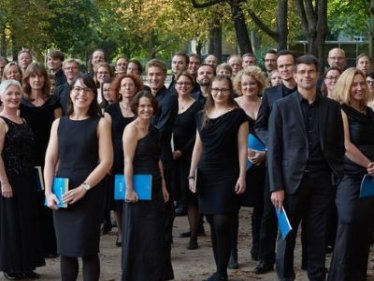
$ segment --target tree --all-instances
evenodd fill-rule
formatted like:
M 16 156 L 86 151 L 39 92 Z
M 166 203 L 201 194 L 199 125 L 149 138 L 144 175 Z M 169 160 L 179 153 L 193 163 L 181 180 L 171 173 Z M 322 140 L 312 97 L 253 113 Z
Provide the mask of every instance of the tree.
M 241 5 L 242 0 L 207 0 L 201 3 L 195 0 L 191 0 L 194 7 L 197 8 L 205 8 L 222 3 L 226 3 L 230 5 L 232 21 L 234 25 L 236 34 L 237 42 L 239 46 L 240 53 L 243 54 L 248 52 L 252 52 L 251 42 L 249 36 L 247 27 L 244 14 Z

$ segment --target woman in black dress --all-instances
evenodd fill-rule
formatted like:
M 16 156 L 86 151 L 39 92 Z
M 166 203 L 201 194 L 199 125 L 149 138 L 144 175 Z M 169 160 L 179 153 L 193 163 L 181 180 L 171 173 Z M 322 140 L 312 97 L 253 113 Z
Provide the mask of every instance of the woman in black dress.
M 105 111 L 110 115 L 112 122 L 112 132 L 113 144 L 114 158 L 111 176 L 111 183 L 115 182 L 113 177 L 117 174 L 123 174 L 124 168 L 124 163 L 122 137 L 125 127 L 134 120 L 135 115 L 131 110 L 130 103 L 135 94 L 143 88 L 143 83 L 138 77 L 130 74 L 120 74 L 112 83 L 109 90 L 113 91 L 117 96 L 120 96 L 120 101 L 107 107 Z M 110 187 L 111 189 L 111 205 L 115 213 L 118 230 L 118 234 L 116 244 L 116 246 L 121 246 L 122 236 L 122 221 L 123 201 L 114 201 L 113 183 Z
M 265 152 L 261 151 L 248 149 L 248 158 L 251 163 L 251 167 L 247 169 L 246 180 L 246 191 L 241 198 L 241 206 L 254 207 L 252 215 L 252 241 L 251 256 L 253 260 L 258 260 L 260 228 L 264 201 L 265 167 Z M 261 103 L 261 97 L 266 84 L 266 79 L 260 68 L 256 66 L 248 66 L 236 75 L 234 81 L 234 87 L 239 95 L 241 96 L 235 99 L 239 106 L 244 110 L 248 117 L 249 132 L 261 142 L 255 133 L 254 126 Z M 237 240 L 239 224 L 238 216 L 234 220 L 232 249 L 230 261 L 229 265 L 234 265 L 238 266 L 237 259 Z
M 218 75 L 213 79 L 211 93 L 208 97 L 204 110 L 197 117 L 197 131 L 195 144 L 192 156 L 189 178 L 189 186 L 192 192 L 198 192 L 199 198 L 199 206 L 201 213 L 205 215 L 210 225 L 214 256 L 217 267 L 217 271 L 207 281 L 228 280 L 227 269 L 231 247 L 231 224 L 239 205 L 239 195 L 245 191 L 246 164 L 247 160 L 247 146 L 248 126 L 247 117 L 244 111 L 238 107 L 234 100 L 234 93 L 231 79 L 225 76 Z M 197 173 L 197 182 L 195 182 L 195 173 Z
M 35 145 L 36 157 L 34 165 L 39 166 L 43 169 L 45 156 L 50 134 L 51 127 L 54 120 L 62 116 L 62 108 L 58 96 L 53 95 L 49 95 L 50 91 L 50 84 L 47 72 L 44 66 L 37 62 L 33 62 L 26 69 L 23 80 L 24 96 L 21 103 L 20 110 L 21 117 L 25 119 L 35 134 Z M 39 202 L 38 207 L 40 214 L 42 232 L 43 250 L 46 257 L 56 257 L 56 244 L 55 233 L 53 225 L 52 213 L 49 209 L 44 207 L 44 192 L 40 191 L 38 195 Z
M 3 271 L 6 279 L 12 280 L 24 278 L 31 279 L 40 277 L 33 270 L 39 266 L 44 265 L 43 253 L 40 249 L 39 241 L 40 237 L 39 221 L 37 217 L 36 202 L 36 187 L 34 183 L 32 175 L 33 167 L 33 152 L 34 136 L 31 130 L 23 119 L 19 117 L 17 112 L 22 99 L 22 91 L 20 83 L 14 80 L 4 80 L 0 86 L 0 95 L 3 107 L 0 117 L 0 180 L 1 186 L 0 209 L 0 270 Z
M 342 104 L 342 114 L 344 130 L 346 154 L 345 161 L 345 171 L 344 176 L 337 188 L 336 199 L 336 203 L 338 214 L 338 225 L 333 256 L 329 273 L 328 280 L 333 281 L 362 281 L 367 280 L 367 268 L 369 253 L 370 243 L 374 226 L 374 197 L 359 198 L 361 181 L 364 175 L 368 174 L 373 177 L 374 173 L 374 111 L 365 104 L 369 97 L 364 73 L 357 69 L 353 68 L 349 68 L 342 73 L 335 86 L 333 93 L 333 97 Z
M 157 108 L 157 102 L 154 96 L 148 91 L 141 91 L 134 98 L 131 104 L 131 108 L 136 115 L 136 119 L 126 126 L 123 136 L 124 164 L 125 169 L 126 193 L 125 202 L 123 213 L 123 225 L 124 231 L 123 236 L 122 259 L 122 281 L 162 281 L 167 280 L 165 269 L 168 261 L 167 244 L 165 238 L 165 220 L 164 216 L 165 204 L 169 199 L 169 194 L 167 190 L 161 160 L 161 148 L 158 130 L 151 125 L 151 119 Z M 134 191 L 133 178 L 134 174 L 148 174 L 152 175 L 152 197 L 150 201 L 139 201 L 137 193 Z
M 174 161 L 173 166 L 173 186 L 179 196 L 182 206 L 187 206 L 188 218 L 191 231 L 190 241 L 187 246 L 187 249 L 198 249 L 197 238 L 198 230 L 200 223 L 200 217 L 197 200 L 197 195 L 192 193 L 188 187 L 188 177 L 193 147 L 195 141 L 196 129 L 195 115 L 202 109 L 202 105 L 191 96 L 192 89 L 195 82 L 193 76 L 186 71 L 184 71 L 176 75 L 175 82 L 175 88 L 178 95 L 178 114 L 174 124 L 173 133 L 173 142 L 174 146 L 173 157 Z
M 113 155 L 110 128 L 111 124 L 108 117 L 102 117 L 96 98 L 97 94 L 97 88 L 91 76 L 86 75 L 78 78 L 72 82 L 69 100 L 69 108 L 66 116 L 56 120 L 52 125 L 51 136 L 47 150 L 44 173 L 45 185 L 45 193 L 48 207 L 54 210 L 54 222 L 57 239 L 57 250 L 60 255 L 61 271 L 61 280 L 66 281 L 76 280 L 78 273 L 78 257 L 82 257 L 83 263 L 83 278 L 87 281 L 99 280 L 100 272 L 100 263 L 98 258 L 100 235 L 100 223 L 103 210 L 103 196 L 105 191 L 99 183 L 109 171 L 112 165 Z M 52 185 L 54 176 L 61 178 L 67 178 L 69 182 L 69 190 L 63 196 L 63 202 L 67 203 L 69 207 L 57 209 L 58 199 L 52 191 Z

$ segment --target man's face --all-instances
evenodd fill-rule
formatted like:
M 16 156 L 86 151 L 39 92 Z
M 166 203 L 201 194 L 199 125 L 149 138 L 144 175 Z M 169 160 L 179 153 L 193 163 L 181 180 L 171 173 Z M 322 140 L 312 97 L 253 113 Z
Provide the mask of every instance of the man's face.
M 50 56 L 49 55 L 47 60 L 48 68 L 53 71 L 56 71 L 60 69 L 62 65 L 62 61 L 61 60 L 57 58 L 53 58 Z
M 188 66 L 186 61 L 185 57 L 181 56 L 173 56 L 172 61 L 172 70 L 173 74 L 176 74 L 181 71 L 186 70 Z
M 244 68 L 251 65 L 256 65 L 256 58 L 252 56 L 247 56 L 249 55 L 245 56 L 244 55 L 242 62 L 242 67 Z
M 359 58 L 357 62 L 356 68 L 364 72 L 364 74 L 366 74 L 370 72 L 371 68 L 371 62 L 369 58 L 370 57 L 364 56 L 360 58 Z
M 197 74 L 197 71 L 200 65 L 200 61 L 197 57 L 193 56 L 192 55 L 189 59 L 189 61 L 188 70 L 190 74 L 195 75 Z
M 166 75 L 162 70 L 161 68 L 157 67 L 153 66 L 155 67 L 149 67 L 147 73 L 147 80 L 149 84 L 149 86 L 153 92 L 156 92 L 161 89 L 164 85 L 166 77 Z
M 126 73 L 128 65 L 128 61 L 124 58 L 119 58 L 121 59 L 118 59 L 115 66 L 116 72 L 117 73 Z
M 212 65 L 215 69 L 216 67 L 218 63 L 218 62 L 217 58 L 213 55 L 209 55 L 205 58 L 204 63 L 210 65 Z
M 25 70 L 30 63 L 31 65 L 32 59 L 29 53 L 27 52 L 22 52 L 18 57 L 18 63 L 21 68 L 21 69 Z
M 73 62 L 68 62 L 70 63 L 65 63 L 63 68 L 65 76 L 66 76 L 67 80 L 71 82 L 73 80 L 78 76 L 79 76 L 79 66 L 77 64 Z
M 228 63 L 231 67 L 232 68 L 233 76 L 235 76 L 242 68 L 242 62 L 241 58 L 237 57 L 231 57 L 228 62 Z
M 97 51 L 99 50 L 95 51 L 92 55 L 92 64 L 95 66 L 103 62 L 105 62 L 105 54 L 101 51 Z
M 336 67 L 340 69 L 341 70 L 343 70 L 346 64 L 346 59 L 343 50 L 339 49 L 340 48 L 331 49 L 328 55 L 328 63 L 330 67 Z
M 202 66 L 198 69 L 197 76 L 197 81 L 200 86 L 210 86 L 214 77 L 214 72 L 211 66 Z
M 267 53 L 266 55 L 265 53 L 264 63 L 266 71 L 269 72 L 277 68 L 277 64 L 276 61 L 277 59 L 276 54 L 271 53 Z
M 299 90 L 300 89 L 309 90 L 315 88 L 319 74 L 314 64 L 299 64 L 298 66 L 297 64 L 295 75 L 294 73 L 294 78 L 297 84 Z
M 280 75 L 282 80 L 287 81 L 291 80 L 293 79 L 294 69 L 294 59 L 292 55 L 282 55 L 278 57 L 277 62 L 277 69 Z

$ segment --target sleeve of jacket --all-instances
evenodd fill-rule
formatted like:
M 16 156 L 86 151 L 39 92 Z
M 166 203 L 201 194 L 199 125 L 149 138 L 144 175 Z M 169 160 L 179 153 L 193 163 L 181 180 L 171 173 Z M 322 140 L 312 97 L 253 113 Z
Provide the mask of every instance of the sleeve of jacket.
M 269 119 L 269 129 L 268 136 L 269 134 L 268 145 L 268 159 L 267 157 L 268 165 L 269 178 L 270 190 L 271 192 L 279 190 L 284 189 L 283 173 L 282 169 L 283 151 L 283 127 L 282 117 L 277 101 L 273 106 Z
M 161 114 L 156 124 L 154 124 L 156 128 L 160 131 L 161 135 L 161 139 L 165 140 L 171 137 L 171 135 L 178 110 L 178 104 L 177 97 L 168 93 L 168 95 L 163 102 L 162 108 L 158 109 L 161 110 Z
M 269 102 L 268 97 L 268 92 L 265 91 L 264 95 L 263 95 L 261 104 L 259 110 L 255 125 L 255 131 L 257 135 L 263 143 L 267 146 L 268 146 L 268 123 L 270 112 Z

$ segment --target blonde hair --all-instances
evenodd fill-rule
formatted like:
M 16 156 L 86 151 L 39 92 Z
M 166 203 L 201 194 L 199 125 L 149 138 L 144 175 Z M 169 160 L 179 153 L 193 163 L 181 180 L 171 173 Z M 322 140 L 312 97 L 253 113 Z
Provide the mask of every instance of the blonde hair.
M 256 80 L 259 90 L 259 96 L 261 96 L 264 89 L 266 85 L 266 79 L 261 69 L 257 66 L 250 65 L 252 66 L 248 66 L 240 71 L 238 73 L 235 77 L 233 83 L 234 88 L 237 94 L 242 95 L 241 86 L 241 80 L 242 76 L 249 76 Z
M 356 68 L 352 67 L 350 67 L 343 72 L 338 79 L 334 87 L 332 94 L 333 99 L 337 101 L 342 104 L 343 103 L 350 105 L 351 99 L 351 89 L 353 82 L 355 76 L 360 74 L 366 83 L 366 77 L 364 73 L 360 70 Z M 365 94 L 364 99 L 360 102 L 360 106 L 362 107 L 366 106 L 369 97 L 367 85 L 365 82 Z

